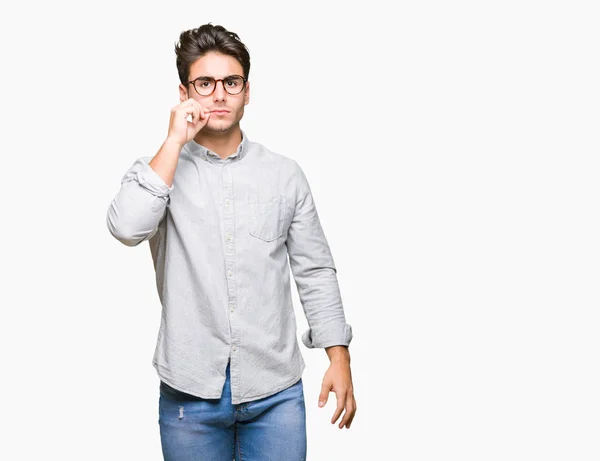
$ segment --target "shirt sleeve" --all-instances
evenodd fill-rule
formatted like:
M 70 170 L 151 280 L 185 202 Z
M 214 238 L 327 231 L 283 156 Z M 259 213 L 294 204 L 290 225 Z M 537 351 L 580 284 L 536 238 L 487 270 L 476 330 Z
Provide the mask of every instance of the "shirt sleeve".
M 324 348 L 336 345 L 348 346 L 353 336 L 351 326 L 346 323 L 337 277 L 337 272 L 331 252 L 319 219 L 308 181 L 301 167 L 297 164 L 296 184 L 296 200 L 294 214 L 288 232 L 286 243 L 291 268 L 298 290 L 299 296 L 309 327 L 302 337 L 302 341 L 307 348 Z
M 109 205 L 106 218 L 107 227 L 112 235 L 119 241 L 128 246 L 135 246 L 151 237 L 157 232 L 159 224 L 166 214 L 166 210 L 170 201 L 170 193 L 175 186 L 169 187 L 159 175 L 149 165 L 149 161 L 154 157 L 142 157 L 137 159 L 124 175 L 121 180 L 121 187 Z

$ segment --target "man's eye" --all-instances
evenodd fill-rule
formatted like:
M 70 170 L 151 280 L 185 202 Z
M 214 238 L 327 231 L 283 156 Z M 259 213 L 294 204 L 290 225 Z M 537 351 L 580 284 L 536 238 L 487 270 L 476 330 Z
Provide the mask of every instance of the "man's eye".
M 200 81 L 200 85 L 206 87 L 208 85 L 209 87 L 211 83 L 208 81 Z

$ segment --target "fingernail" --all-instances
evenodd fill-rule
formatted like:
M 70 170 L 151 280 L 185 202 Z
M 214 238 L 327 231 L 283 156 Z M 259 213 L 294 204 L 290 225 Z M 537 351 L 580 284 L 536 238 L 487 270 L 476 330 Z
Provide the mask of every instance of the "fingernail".
M 319 401 L 318 405 L 321 407 L 325 404 L 324 403 L 323 401 Z

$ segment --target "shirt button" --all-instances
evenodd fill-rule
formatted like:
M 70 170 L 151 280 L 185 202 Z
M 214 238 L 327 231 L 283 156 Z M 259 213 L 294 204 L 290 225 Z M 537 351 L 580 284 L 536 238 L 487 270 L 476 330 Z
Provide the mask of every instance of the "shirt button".
M 236 346 L 234 345 L 233 344 L 232 348 L 235 352 L 236 349 Z
M 229 310 L 233 313 L 234 312 L 234 308 L 233 307 Z
M 228 207 L 231 203 L 232 202 L 228 199 L 226 199 L 225 202 Z
M 230 278 L 232 275 L 233 274 L 231 270 L 229 270 L 228 269 L 227 274 Z
M 231 242 L 232 238 L 230 234 L 227 234 L 227 237 L 226 237 L 229 242 L 230 240 Z

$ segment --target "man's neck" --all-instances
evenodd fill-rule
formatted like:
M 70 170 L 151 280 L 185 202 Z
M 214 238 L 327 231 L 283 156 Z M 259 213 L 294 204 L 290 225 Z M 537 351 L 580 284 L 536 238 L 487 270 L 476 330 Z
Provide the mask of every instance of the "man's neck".
M 201 130 L 194 139 L 194 141 L 215 153 L 221 158 L 224 159 L 235 153 L 242 140 L 241 130 L 238 123 L 237 127 L 232 127 L 230 131 L 226 132 L 212 132 Z

